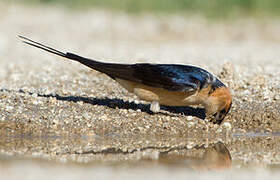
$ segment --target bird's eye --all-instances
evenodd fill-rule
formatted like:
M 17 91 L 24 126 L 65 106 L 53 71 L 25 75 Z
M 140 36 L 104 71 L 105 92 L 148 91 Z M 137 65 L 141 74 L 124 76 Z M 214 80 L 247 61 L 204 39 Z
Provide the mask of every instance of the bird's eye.
M 226 110 L 224 109 L 220 111 L 220 113 L 225 114 L 226 112 Z

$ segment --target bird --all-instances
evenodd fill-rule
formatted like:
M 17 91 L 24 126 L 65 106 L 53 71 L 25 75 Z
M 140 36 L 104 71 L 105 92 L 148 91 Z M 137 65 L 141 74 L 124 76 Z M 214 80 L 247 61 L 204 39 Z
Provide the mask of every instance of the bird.
M 151 103 L 150 106 L 150 111 L 157 114 L 160 110 L 160 105 L 171 106 L 185 106 L 202 105 L 205 109 L 206 115 L 211 117 L 211 121 L 216 124 L 221 124 L 225 117 L 231 109 L 232 101 L 232 96 L 229 88 L 215 76 L 206 70 L 192 65 L 172 64 L 161 64 L 141 63 L 129 64 L 111 63 L 103 62 L 83 57 L 79 55 L 69 52 L 63 52 L 35 41 L 23 36 L 19 35 L 19 37 L 23 43 L 43 50 L 48 52 L 80 63 L 90 68 L 105 74 L 117 82 L 129 92 L 135 94 L 140 99 Z
M 230 152 L 224 143 L 220 141 L 216 143 L 207 145 L 207 147 L 205 144 L 199 147 L 194 148 L 193 150 L 196 151 L 201 151 L 204 153 L 202 154 L 200 153 L 194 156 L 188 156 L 184 155 L 184 156 L 176 154 L 169 154 L 167 157 L 165 153 L 159 156 L 159 161 L 161 164 L 174 165 L 186 165 L 184 166 L 193 170 L 201 171 L 208 170 L 223 170 L 230 169 L 232 165 L 232 158 Z M 174 149 L 178 149 L 178 147 L 176 148 Z

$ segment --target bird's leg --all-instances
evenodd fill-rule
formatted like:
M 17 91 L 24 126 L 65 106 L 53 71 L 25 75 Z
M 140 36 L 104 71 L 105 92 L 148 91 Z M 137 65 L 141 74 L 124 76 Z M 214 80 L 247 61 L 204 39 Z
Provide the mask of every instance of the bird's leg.
M 210 122 L 213 122 L 214 120 L 214 115 L 212 114 L 206 113 L 205 121 L 206 120 Z
M 152 101 L 151 105 L 150 106 L 150 111 L 152 111 L 154 113 L 158 113 L 160 110 L 160 106 L 158 101 Z

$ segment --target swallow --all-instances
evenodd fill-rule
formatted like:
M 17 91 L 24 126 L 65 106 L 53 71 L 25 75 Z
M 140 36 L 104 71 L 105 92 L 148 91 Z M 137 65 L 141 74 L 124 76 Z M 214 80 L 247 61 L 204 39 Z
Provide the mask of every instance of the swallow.
M 204 152 L 201 157 L 201 154 L 194 156 L 184 156 L 176 154 L 168 154 L 164 153 L 160 154 L 158 161 L 163 164 L 174 165 L 182 165 L 193 170 L 199 170 L 197 171 L 208 170 L 223 170 L 230 169 L 232 165 L 232 158 L 230 152 L 226 146 L 225 145 L 225 144 L 220 141 L 216 143 L 208 146 L 207 147 L 203 146 L 201 148 L 197 148 L 197 147 L 191 150 L 198 151 L 204 149 Z
M 50 47 L 34 41 L 23 36 L 19 36 L 23 43 L 30 45 L 56 55 L 72 60 L 76 61 L 93 69 L 107 75 L 116 81 L 129 92 L 133 93 L 142 100 L 151 102 L 150 109 L 152 112 L 156 113 L 160 111 L 160 105 L 173 106 L 179 106 L 202 105 L 205 109 L 206 115 L 212 117 L 214 123 L 220 124 L 230 110 L 232 103 L 232 97 L 229 88 L 218 79 L 218 78 L 202 68 L 189 65 L 169 64 L 153 64 L 147 63 L 125 64 L 110 63 L 102 62 L 80 56 L 70 52 L 62 52 Z

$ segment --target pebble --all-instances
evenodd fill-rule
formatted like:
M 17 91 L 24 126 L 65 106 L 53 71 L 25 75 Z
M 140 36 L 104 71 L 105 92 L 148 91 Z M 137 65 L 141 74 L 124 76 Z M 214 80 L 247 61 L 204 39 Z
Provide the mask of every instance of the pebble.
M 192 116 L 187 116 L 187 120 L 190 121 L 194 119 L 194 117 Z
M 189 149 L 193 148 L 194 145 L 197 145 L 192 141 L 188 141 L 186 147 Z
M 13 110 L 15 108 L 12 106 L 7 106 L 6 105 L 5 110 L 9 112 Z
M 276 94 L 274 97 L 274 100 L 280 100 L 280 94 Z
M 231 130 L 232 126 L 230 122 L 225 122 L 221 125 L 224 127 L 228 130 Z

